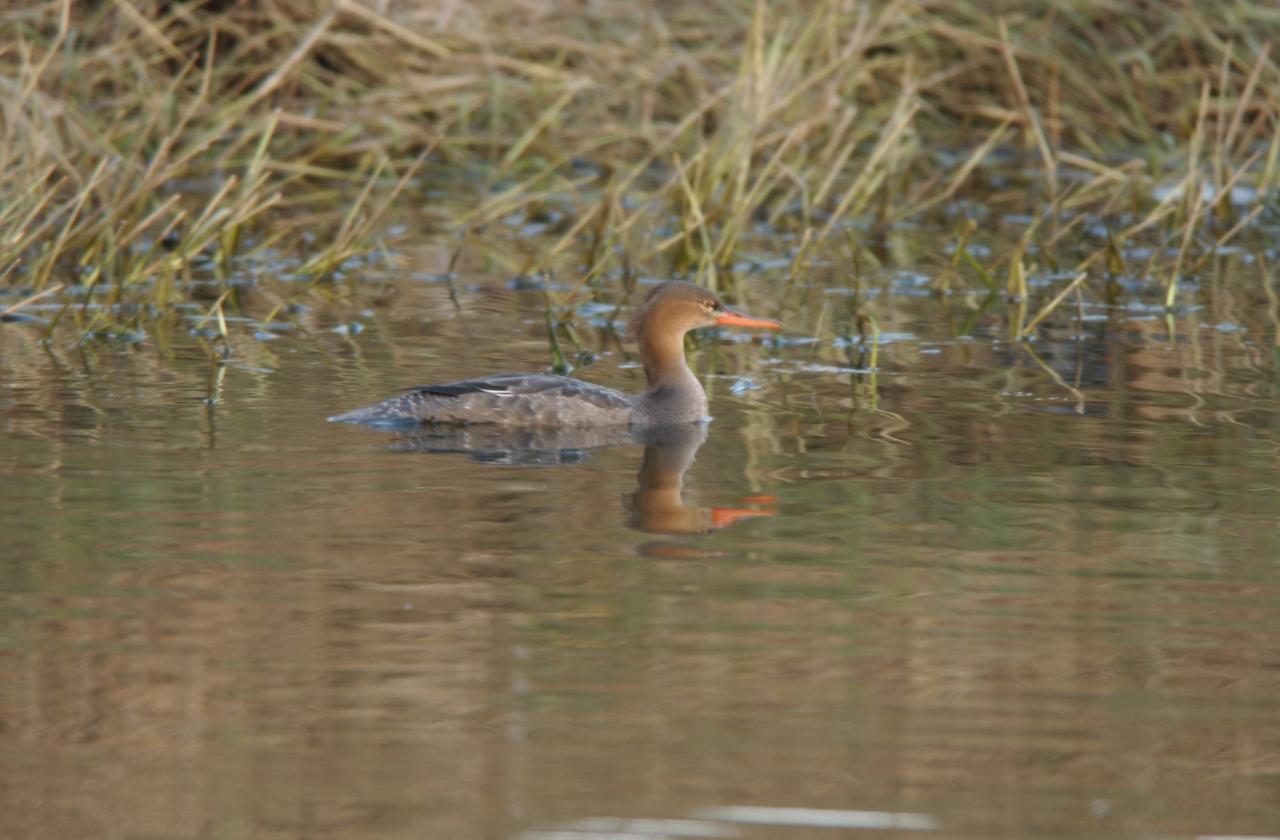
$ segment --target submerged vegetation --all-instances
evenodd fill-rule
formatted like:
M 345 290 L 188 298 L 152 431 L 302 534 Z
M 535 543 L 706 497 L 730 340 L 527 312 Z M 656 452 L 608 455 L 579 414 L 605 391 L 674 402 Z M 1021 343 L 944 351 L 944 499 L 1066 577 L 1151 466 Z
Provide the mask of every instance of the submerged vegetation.
M 74 323 L 76 340 L 145 333 L 147 320 L 178 305 L 198 310 L 202 325 L 224 336 L 241 287 L 279 280 L 268 322 L 298 295 L 317 293 L 365 254 L 394 258 L 394 218 L 406 207 L 430 218 L 458 261 L 495 222 L 516 218 L 538 225 L 542 235 L 515 271 L 572 278 L 547 311 L 555 319 L 604 285 L 629 289 L 638 271 L 681 273 L 715 288 L 738 284 L 743 241 L 763 230 L 781 238 L 787 289 L 819 260 L 857 274 L 877 260 L 877 239 L 922 217 L 949 219 L 930 282 L 939 294 L 971 289 L 1010 303 L 1010 333 L 1027 338 L 1062 303 L 1155 289 L 1170 312 L 1179 306 L 1186 279 L 1274 219 L 1280 166 L 1280 71 L 1271 44 L 1280 33 L 1280 13 L 1271 2 L 1145 3 L 1100 0 L 982 3 L 942 0 L 690 3 L 661 11 L 628 2 L 439 3 L 276 0 L 260 3 L 50 0 L 6 4 L 0 19 L 0 108 L 0 320 L 40 310 L 47 334 Z M 970 247 L 985 222 L 966 197 L 996 160 L 1016 175 L 983 183 L 982 205 L 1030 215 L 1018 246 L 1003 254 Z M 1275 252 L 1259 245 L 1248 253 L 1269 298 Z

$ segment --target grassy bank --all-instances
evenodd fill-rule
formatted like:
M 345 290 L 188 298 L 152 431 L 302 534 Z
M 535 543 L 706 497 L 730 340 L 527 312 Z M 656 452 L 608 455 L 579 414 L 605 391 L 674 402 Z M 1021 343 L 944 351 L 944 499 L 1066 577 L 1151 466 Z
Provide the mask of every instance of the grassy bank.
M 942 209 L 964 194 L 993 154 L 1019 162 L 1016 205 L 1037 208 L 1021 244 L 1009 252 L 976 258 L 964 247 L 970 229 L 958 223 L 943 287 L 983 286 L 1026 302 L 1029 275 L 1051 268 L 1064 276 L 1014 327 L 1029 334 L 1037 315 L 1075 294 L 1107 295 L 1108 276 L 1125 275 L 1159 287 L 1169 307 L 1178 304 L 1179 280 L 1270 213 L 1280 172 L 1280 72 L 1270 44 L 1280 32 L 1280 13 L 1271 3 L 938 2 L 696 3 L 659 11 L 631 2 L 368 3 L 279 0 L 259 3 L 115 1 L 8 3 L 0 20 L 3 133 L 0 137 L 0 285 L 10 317 L 33 295 L 66 303 L 49 328 L 70 318 L 86 336 L 202 295 L 220 312 L 237 265 L 286 254 L 289 280 L 318 283 L 353 257 L 379 247 L 398 202 L 422 203 L 428 190 L 445 191 L 451 212 L 439 231 L 466 249 L 469 234 L 515 213 L 538 219 L 554 201 L 558 226 L 522 269 L 570 272 L 585 288 L 645 265 L 687 272 L 712 286 L 727 285 L 743 235 L 762 225 L 792 234 L 791 274 L 798 277 L 818 254 L 846 260 L 861 238 Z M 1065 249 L 1083 229 L 1101 226 L 1107 235 Z

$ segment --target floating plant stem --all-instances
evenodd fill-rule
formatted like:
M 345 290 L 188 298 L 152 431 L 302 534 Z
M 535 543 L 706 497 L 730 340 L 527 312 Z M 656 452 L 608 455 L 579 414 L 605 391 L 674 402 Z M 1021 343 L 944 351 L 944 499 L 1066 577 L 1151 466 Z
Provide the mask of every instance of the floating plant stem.
M 59 284 L 39 291 L 11 305 L 0 311 L 0 318 L 13 315 L 21 309 L 44 298 L 57 293 L 63 288 L 63 284 Z
M 547 334 L 552 363 L 552 369 L 556 374 L 566 375 L 572 372 L 572 367 L 567 360 L 557 334 L 557 324 L 552 311 L 549 298 L 548 299 L 545 320 Z
M 1202 205 L 1203 188 L 1197 184 L 1195 201 L 1184 225 L 1182 238 L 1173 267 L 1170 271 L 1166 286 L 1166 291 L 1164 303 L 1166 309 L 1170 310 L 1174 308 L 1178 292 L 1180 275 L 1199 219 Z
M 1057 385 L 1072 394 L 1075 399 L 1074 411 L 1078 414 L 1084 414 L 1086 399 L 1084 393 L 1064 380 L 1061 375 L 1043 360 L 1030 345 L 1022 343 L 1021 348 L 1041 370 L 1047 374 Z
M 1034 315 L 1018 334 L 1019 338 L 1025 340 L 1030 337 L 1037 325 L 1056 309 L 1059 304 L 1071 293 L 1079 290 L 1079 286 L 1087 278 L 1087 272 L 1079 272 L 1076 276 Z
M 958 252 L 962 260 L 977 272 L 979 278 L 989 291 L 993 292 L 997 292 L 999 288 L 996 280 L 985 267 L 980 264 L 964 244 L 959 245 Z

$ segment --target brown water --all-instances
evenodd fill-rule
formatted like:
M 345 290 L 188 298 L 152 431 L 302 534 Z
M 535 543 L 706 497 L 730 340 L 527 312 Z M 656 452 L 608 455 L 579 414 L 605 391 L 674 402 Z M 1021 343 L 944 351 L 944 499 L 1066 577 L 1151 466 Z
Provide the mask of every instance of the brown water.
M 851 297 L 822 281 L 788 297 L 777 274 L 745 279 L 745 309 L 788 322 L 782 344 L 707 336 L 692 358 L 713 394 L 708 434 L 594 449 L 595 440 L 412 439 L 323 421 L 415 382 L 547 365 L 542 294 L 509 289 L 501 270 L 472 267 L 450 288 L 410 273 L 299 314 L 271 341 L 233 322 L 232 359 L 219 367 L 179 320 L 135 345 L 41 346 L 39 323 L 0 324 L 0 836 L 31 838 L 437 838 L 878 837 L 1179 837 L 1280 834 L 1280 415 L 1275 314 L 1256 281 L 1208 280 L 1170 321 L 1135 298 L 1055 318 L 1028 348 L 1009 343 L 1004 302 L 974 317 L 980 297 L 929 298 L 910 275 L 883 273 L 873 302 L 883 331 L 874 382 L 847 341 Z M 613 332 L 586 329 L 581 338 L 601 356 L 578 375 L 631 389 L 640 375 Z

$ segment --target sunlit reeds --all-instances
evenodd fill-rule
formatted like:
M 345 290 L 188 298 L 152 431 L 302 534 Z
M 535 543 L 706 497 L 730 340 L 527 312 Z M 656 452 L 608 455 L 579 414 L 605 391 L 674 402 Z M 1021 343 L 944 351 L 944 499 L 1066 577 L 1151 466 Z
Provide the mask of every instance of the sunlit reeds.
M 1097 0 L 1050 3 L 884 2 L 685 4 L 663 12 L 632 3 L 450 4 L 277 0 L 256 4 L 49 0 L 6 4 L 0 16 L 0 284 L 14 289 L 15 307 L 38 293 L 71 303 L 80 333 L 190 299 L 195 276 L 225 283 L 239 263 L 288 253 L 292 279 L 321 281 L 378 246 L 397 207 L 429 187 L 449 193 L 451 231 L 467 249 L 470 234 L 514 214 L 536 215 L 552 203 L 569 215 L 518 269 L 573 277 L 570 293 L 548 291 L 549 332 L 572 328 L 572 303 L 604 282 L 628 284 L 637 269 L 677 273 L 732 292 L 744 237 L 765 228 L 792 242 L 788 290 L 815 259 L 845 260 L 848 235 L 869 236 L 966 200 L 997 154 L 1036 220 L 1012 252 L 978 258 L 968 246 L 981 221 L 962 225 L 935 265 L 939 293 L 974 288 L 1012 300 L 1011 334 L 1025 339 L 1064 299 L 1107 295 L 1107 277 L 1123 272 L 1160 289 L 1170 310 L 1180 304 L 1184 277 L 1272 211 L 1280 170 L 1280 75 L 1269 41 L 1280 35 L 1280 16 L 1266 3 L 1150 4 L 1142 8 Z M 1083 227 L 1107 229 L 1105 242 L 1080 237 Z M 1058 282 L 1032 285 L 1030 278 L 1051 268 Z

